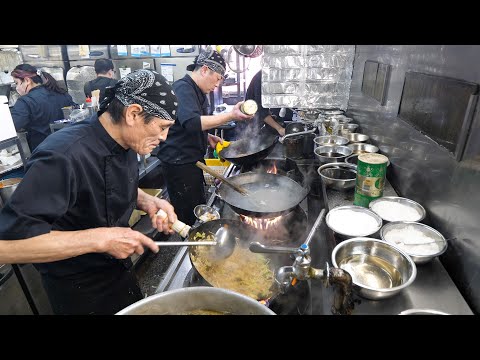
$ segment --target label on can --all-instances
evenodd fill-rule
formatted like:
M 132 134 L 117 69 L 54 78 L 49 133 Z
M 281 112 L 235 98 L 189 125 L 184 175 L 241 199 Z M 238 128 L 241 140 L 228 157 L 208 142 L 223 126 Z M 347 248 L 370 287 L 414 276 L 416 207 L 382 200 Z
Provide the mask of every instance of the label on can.
M 357 172 L 354 201 L 354 205 L 368 207 L 370 202 L 382 196 L 384 188 L 388 158 L 384 155 L 372 153 L 366 153 L 358 155 Z

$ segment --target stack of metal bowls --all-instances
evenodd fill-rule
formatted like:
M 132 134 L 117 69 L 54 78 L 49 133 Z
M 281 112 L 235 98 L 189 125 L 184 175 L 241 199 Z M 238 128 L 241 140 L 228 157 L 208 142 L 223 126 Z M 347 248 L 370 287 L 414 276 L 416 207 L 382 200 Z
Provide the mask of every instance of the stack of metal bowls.
M 333 266 L 341 268 L 346 271 L 352 276 L 353 288 L 360 296 L 368 299 L 377 300 L 389 298 L 395 295 L 412 284 L 416 277 L 417 271 L 416 266 L 412 259 L 403 251 L 397 247 L 387 242 L 377 239 L 371 238 L 357 237 L 339 243 L 334 249 L 332 253 L 332 260 Z
M 349 141 L 347 138 L 335 135 L 325 135 L 323 136 L 319 136 L 314 138 L 315 148 L 319 146 L 326 145 L 346 145 Z

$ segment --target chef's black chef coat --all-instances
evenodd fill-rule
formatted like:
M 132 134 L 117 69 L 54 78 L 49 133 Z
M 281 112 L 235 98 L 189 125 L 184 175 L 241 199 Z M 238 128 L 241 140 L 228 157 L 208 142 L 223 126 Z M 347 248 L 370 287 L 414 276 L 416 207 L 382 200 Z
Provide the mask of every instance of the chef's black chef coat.
M 202 131 L 201 120 L 201 116 L 208 115 L 208 110 L 209 104 L 206 96 L 189 75 L 185 75 L 182 79 L 177 80 L 173 85 L 174 90 L 179 102 L 175 123 L 170 129 L 166 140 L 159 145 L 158 157 L 163 163 L 179 165 L 182 164 L 195 163 L 203 158 L 207 148 L 207 143 L 208 131 Z
M 27 132 L 27 142 L 32 152 L 45 138 L 51 134 L 50 123 L 65 118 L 61 107 L 71 106 L 75 104 L 68 93 L 61 94 L 48 89 L 41 85 L 33 88 L 26 95 L 19 97 L 11 111 L 12 118 L 14 122 L 16 130 L 25 129 Z
M 33 153 L 27 164 L 26 174 L 9 201 L 0 212 L 0 239 L 21 239 L 40 235 L 55 230 L 71 231 L 100 227 L 127 227 L 129 218 L 136 204 L 138 187 L 138 166 L 136 153 L 131 150 L 125 150 L 110 137 L 95 115 L 90 119 L 65 128 L 49 136 Z M 102 296 L 105 290 L 111 291 L 116 287 L 115 281 L 132 266 L 131 260 L 118 260 L 107 254 L 91 253 L 59 261 L 34 265 L 43 276 L 44 284 L 53 306 L 57 306 L 51 296 L 53 290 L 56 299 L 77 297 L 88 301 L 83 296 L 96 292 L 95 297 Z M 98 310 L 93 313 L 109 312 L 106 310 Z M 80 302 L 77 306 L 89 306 Z M 126 302 L 116 311 L 128 305 Z M 85 291 L 78 295 L 77 291 Z

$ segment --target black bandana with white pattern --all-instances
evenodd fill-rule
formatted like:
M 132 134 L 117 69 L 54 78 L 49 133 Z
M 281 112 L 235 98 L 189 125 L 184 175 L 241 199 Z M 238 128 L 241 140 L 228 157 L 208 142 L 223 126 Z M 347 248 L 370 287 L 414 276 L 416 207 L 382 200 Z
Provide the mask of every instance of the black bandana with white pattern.
M 211 70 L 223 76 L 224 76 L 226 69 L 226 63 L 221 54 L 214 50 L 208 51 L 203 51 L 195 58 L 194 63 L 187 66 L 187 71 L 193 71 L 196 66 L 201 66 L 205 65 Z
M 142 106 L 144 111 L 151 115 L 167 120 L 175 121 L 178 102 L 177 98 L 172 87 L 165 77 L 155 71 L 147 69 L 141 69 L 130 73 L 118 81 L 114 86 L 105 88 L 105 97 L 100 104 L 99 115 L 106 111 L 111 101 L 116 98 L 125 106 L 134 104 L 138 104 Z

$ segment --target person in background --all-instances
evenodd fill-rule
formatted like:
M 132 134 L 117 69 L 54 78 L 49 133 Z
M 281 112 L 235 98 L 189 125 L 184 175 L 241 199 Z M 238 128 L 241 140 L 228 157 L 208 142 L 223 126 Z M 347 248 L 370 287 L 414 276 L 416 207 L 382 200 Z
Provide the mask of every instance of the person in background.
M 147 194 L 138 188 L 138 167 L 137 154 L 144 155 L 150 153 L 160 142 L 165 140 L 176 115 L 177 99 L 171 86 L 160 73 L 145 69 L 129 73 L 113 87 L 106 90 L 106 96 L 98 112 L 89 119 L 74 124 L 50 135 L 36 150 L 28 161 L 24 177 L 0 213 L 0 239 L 11 241 L 11 246 L 0 245 L 0 252 L 6 249 L 12 253 L 0 255 L 3 262 L 32 262 L 41 275 L 43 284 L 55 314 L 112 314 L 143 298 L 132 269 L 131 253 L 143 253 L 144 244 L 156 253 L 159 248 L 151 239 L 128 227 L 128 222 L 134 208 L 145 211 L 151 219 L 153 226 L 166 234 L 173 233 L 168 224 L 178 220 L 173 208 L 167 201 Z M 155 215 L 161 208 L 169 215 L 164 219 Z
M 243 114 L 240 110 L 241 102 L 237 103 L 230 112 L 210 116 L 208 111 L 209 103 L 206 95 L 219 86 L 224 77 L 226 64 L 222 56 L 215 50 L 202 51 L 195 59 L 194 63 L 187 66 L 187 70 L 192 71 L 191 75 L 187 74 L 173 84 L 179 103 L 177 118 L 170 131 L 168 139 L 159 146 L 158 158 L 162 161 L 162 169 L 170 199 L 180 220 L 192 226 L 196 219 L 193 212 L 195 206 L 206 202 L 203 171 L 194 164 L 198 161 L 205 162 L 204 157 L 209 143 L 212 148 L 222 139 L 207 132 L 209 130 L 233 120 L 249 120 L 253 117 Z
M 115 74 L 114 65 L 111 59 L 96 59 L 94 65 L 95 71 L 97 75 L 96 79 L 89 81 L 84 84 L 84 92 L 86 97 L 91 97 L 94 90 L 100 90 L 99 101 L 101 102 L 105 95 L 105 91 L 106 87 L 113 86 L 117 83 L 117 80 L 113 78 Z
M 253 136 L 266 124 L 280 136 L 285 136 L 285 128 L 278 122 L 274 118 L 271 110 L 262 106 L 262 92 L 261 88 L 262 78 L 262 72 L 260 69 L 253 77 L 246 91 L 245 100 L 253 99 L 257 103 L 258 109 L 253 120 L 248 123 L 238 124 L 237 127 L 236 132 L 239 137 L 249 136 Z
M 10 73 L 16 85 L 16 90 L 20 96 L 11 110 L 11 114 L 17 131 L 23 130 L 27 131 L 27 140 L 31 153 L 47 136 L 51 135 L 50 124 L 57 120 L 63 119 L 64 115 L 62 109 L 63 107 L 76 105 L 71 97 L 66 90 L 59 87 L 56 81 L 49 73 L 42 71 L 31 65 L 27 64 L 20 64 Z

